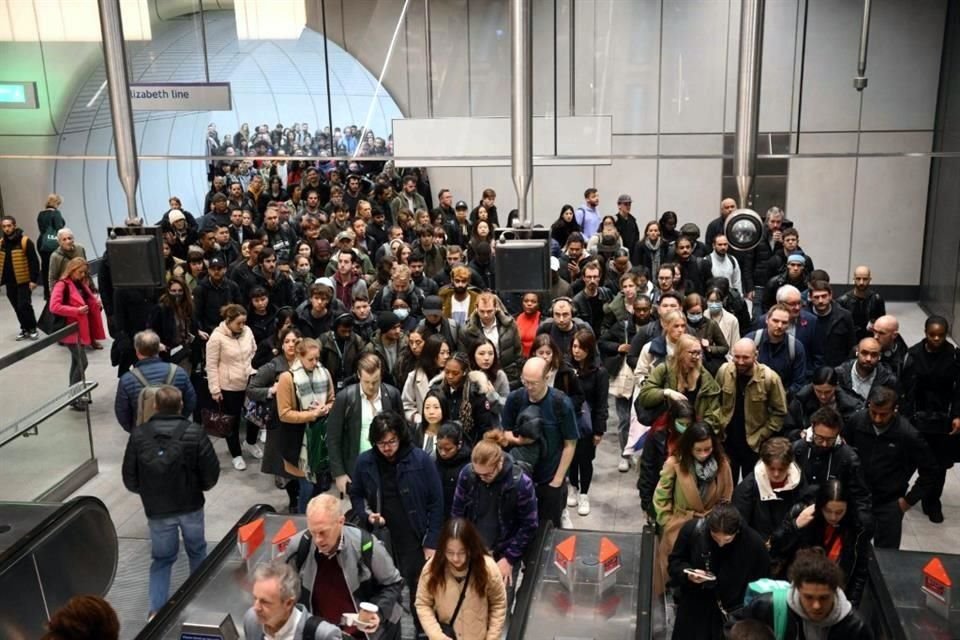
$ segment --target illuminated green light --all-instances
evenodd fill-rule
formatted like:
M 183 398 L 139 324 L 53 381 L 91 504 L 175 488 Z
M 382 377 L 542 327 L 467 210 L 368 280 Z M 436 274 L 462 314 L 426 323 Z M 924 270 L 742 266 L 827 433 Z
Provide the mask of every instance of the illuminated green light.
M 20 83 L 11 84 L 7 83 L 0 83 L 0 103 L 5 104 L 27 104 L 26 88 L 24 84 Z

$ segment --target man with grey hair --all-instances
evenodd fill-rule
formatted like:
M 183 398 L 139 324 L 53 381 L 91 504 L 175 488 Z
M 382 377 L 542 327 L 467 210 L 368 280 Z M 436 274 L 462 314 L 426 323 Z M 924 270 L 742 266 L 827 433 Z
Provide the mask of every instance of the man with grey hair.
M 775 371 L 757 360 L 758 353 L 756 344 L 750 338 L 741 338 L 731 348 L 732 362 L 726 362 L 719 368 L 716 378 L 721 390 L 721 423 L 725 425 L 724 432 L 725 440 L 724 449 L 729 457 L 734 484 L 742 469 L 744 476 L 750 473 L 756 463 L 760 447 L 765 440 L 781 432 L 787 409 L 786 392 L 780 377 Z
M 63 227 L 57 233 L 58 248 L 51 254 L 49 266 L 49 287 L 52 290 L 55 283 L 60 279 L 67 264 L 70 260 L 76 257 L 81 257 L 86 259 L 86 254 L 83 246 L 75 242 L 74 234 L 69 228 Z
M 313 640 L 339 640 L 343 637 L 340 628 L 316 617 L 311 616 L 304 605 L 298 603 L 301 586 L 300 576 L 294 568 L 282 559 L 278 558 L 266 563 L 258 564 L 253 573 L 252 580 L 253 604 L 243 618 L 244 637 L 250 639 L 265 638 L 269 640 L 299 640 L 304 637 Z
M 183 400 L 182 415 L 186 417 L 192 414 L 196 405 L 196 393 L 186 371 L 177 365 L 165 362 L 159 358 L 160 346 L 159 336 L 151 330 L 145 330 L 135 334 L 133 342 L 138 362 L 119 378 L 115 402 L 115 414 L 120 425 L 129 433 L 138 423 L 141 391 L 146 387 L 164 384 L 171 385 L 180 390 Z
M 313 615 L 333 624 L 338 624 L 344 613 L 357 613 L 356 606 L 361 602 L 369 602 L 379 607 L 374 620 L 364 631 L 370 640 L 392 640 L 400 638 L 401 598 L 404 581 L 389 553 L 380 541 L 366 531 L 353 526 L 346 526 L 340 507 L 340 500 L 329 494 L 322 494 L 311 499 L 306 508 L 307 530 L 288 548 L 286 559 L 299 573 L 302 583 L 299 600 Z

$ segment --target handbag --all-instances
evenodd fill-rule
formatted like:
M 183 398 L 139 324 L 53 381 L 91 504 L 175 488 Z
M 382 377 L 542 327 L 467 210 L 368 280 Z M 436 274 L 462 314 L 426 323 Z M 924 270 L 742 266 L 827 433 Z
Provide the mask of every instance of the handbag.
M 235 430 L 237 417 L 223 413 L 222 406 L 218 403 L 217 410 L 203 409 L 201 412 L 202 421 L 204 428 L 208 435 L 220 438 L 225 438 Z
M 448 623 L 439 623 L 442 633 L 450 638 L 456 639 L 457 637 L 454 627 L 455 622 L 465 598 L 466 592 L 469 586 L 469 581 L 472 569 L 472 566 L 470 566 L 463 584 L 456 607 L 452 616 Z
M 37 321 L 38 328 L 46 334 L 49 335 L 64 328 L 69 323 L 66 317 L 54 314 L 50 309 L 49 299 L 45 304 L 40 316 Z M 66 282 L 63 287 L 62 304 L 67 305 L 69 301 L 69 291 Z

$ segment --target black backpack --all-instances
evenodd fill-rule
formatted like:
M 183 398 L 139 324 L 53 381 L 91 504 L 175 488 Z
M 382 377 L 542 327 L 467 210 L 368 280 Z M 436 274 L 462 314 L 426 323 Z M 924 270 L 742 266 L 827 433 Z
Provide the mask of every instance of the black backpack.
M 288 561 L 299 573 L 311 551 L 313 544 L 311 534 L 307 531 L 301 536 L 296 553 L 289 557 Z M 366 566 L 373 576 L 372 564 L 374 545 L 374 537 L 369 531 L 359 527 L 353 527 L 359 529 L 361 533 L 361 563 Z M 307 585 L 301 585 L 300 603 L 309 608 L 312 604 L 307 596 L 308 592 Z M 347 523 L 348 528 L 354 526 Z M 365 586 L 361 584 L 361 592 Z M 312 637 L 305 634 L 304 638 Z M 313 585 L 308 586 L 312 589 Z
M 191 423 L 187 420 L 181 420 L 171 434 L 158 433 L 151 420 L 139 427 L 143 434 L 140 446 L 137 453 L 137 459 L 141 472 L 142 484 L 148 493 L 165 493 L 178 494 L 188 487 L 190 476 L 188 469 L 187 450 L 182 438 Z

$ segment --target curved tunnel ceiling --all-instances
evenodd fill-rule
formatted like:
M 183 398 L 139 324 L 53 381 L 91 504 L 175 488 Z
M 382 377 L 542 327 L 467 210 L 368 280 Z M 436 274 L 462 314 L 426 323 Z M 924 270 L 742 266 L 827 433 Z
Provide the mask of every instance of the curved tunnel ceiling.
M 236 132 L 243 121 L 251 125 L 308 122 L 312 130 L 329 123 L 322 35 L 306 27 L 298 40 L 268 41 L 237 41 L 233 11 L 204 12 L 211 82 L 231 82 L 234 109 L 230 112 L 134 112 L 136 144 L 140 155 L 205 155 L 206 125 L 215 122 L 221 135 Z M 126 216 L 125 200 L 113 162 L 59 160 L 54 171 L 54 189 L 66 202 L 83 203 L 87 224 L 74 224 L 73 230 L 81 243 L 98 255 L 103 251 L 107 225 L 122 223 Z M 128 44 L 128 63 L 135 82 L 196 82 L 204 80 L 199 24 L 192 16 L 166 22 L 170 28 L 154 35 L 152 42 Z M 103 64 L 96 67 L 76 95 L 63 123 L 57 153 L 65 155 L 112 155 L 113 137 Z M 152 223 L 165 211 L 169 195 L 179 195 L 186 210 L 200 214 L 207 188 L 205 163 L 200 160 L 141 161 L 138 200 L 141 215 Z M 376 77 L 331 40 L 328 44 L 333 127 L 363 126 L 376 86 Z M 384 138 L 389 133 L 392 119 L 403 117 L 395 101 L 381 87 L 371 113 L 369 128 Z

